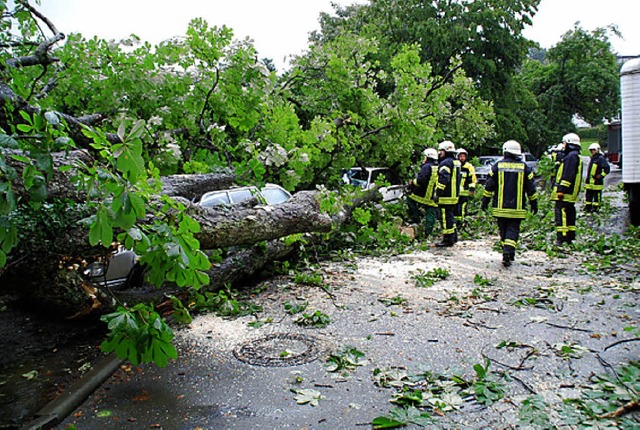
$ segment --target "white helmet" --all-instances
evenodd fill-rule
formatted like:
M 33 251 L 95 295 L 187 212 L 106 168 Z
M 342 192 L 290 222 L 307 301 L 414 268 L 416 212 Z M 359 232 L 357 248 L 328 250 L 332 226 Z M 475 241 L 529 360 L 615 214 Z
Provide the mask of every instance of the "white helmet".
M 466 154 L 464 155 L 468 156 L 468 152 L 463 148 L 459 148 L 457 151 L 457 156 L 459 156 L 461 154 Z
M 565 135 L 564 134 L 562 141 L 568 145 L 578 147 L 580 147 L 580 137 L 575 133 L 569 133 Z
M 514 140 L 508 140 L 510 141 L 506 141 L 503 145 L 503 153 L 509 153 L 518 156 L 522 155 L 520 143 Z
M 423 155 L 428 158 L 436 160 L 438 159 L 438 155 L 436 150 L 433 148 L 427 148 L 423 151 Z
M 443 150 L 446 152 L 455 152 L 455 146 L 453 143 L 453 142 L 447 140 L 442 142 L 441 142 L 438 147 L 439 150 Z
M 589 147 L 588 149 L 591 150 L 596 150 L 598 152 L 602 151 L 601 150 L 601 148 L 599 144 L 597 143 L 592 143 Z

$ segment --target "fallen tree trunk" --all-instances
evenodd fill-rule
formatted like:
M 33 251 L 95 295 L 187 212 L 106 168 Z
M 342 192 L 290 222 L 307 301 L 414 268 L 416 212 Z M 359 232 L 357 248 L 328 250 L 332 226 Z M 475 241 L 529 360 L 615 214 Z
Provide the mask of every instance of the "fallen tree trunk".
M 246 278 L 259 270 L 271 261 L 283 258 L 296 248 L 283 245 L 278 239 L 292 234 L 329 231 L 349 218 L 353 207 L 379 199 L 379 193 L 370 191 L 339 212 L 333 219 L 321 211 L 317 191 L 299 191 L 287 202 L 272 206 L 259 205 L 251 207 L 240 206 L 207 208 L 193 203 L 205 192 L 229 187 L 235 176 L 226 174 L 203 175 L 176 175 L 162 178 L 162 193 L 173 197 L 184 204 L 186 212 L 200 224 L 201 228 L 196 237 L 202 249 L 223 249 L 240 246 L 249 248 L 235 254 L 221 265 L 210 268 L 211 289 Z M 89 215 L 82 204 L 87 198 L 87 194 L 73 185 L 74 169 L 61 169 L 59 167 L 93 163 L 93 158 L 85 151 L 75 151 L 68 154 L 56 154 L 53 158 L 54 174 L 47 186 L 47 194 L 51 205 L 58 201 L 73 201 L 78 203 L 75 210 L 66 205 L 49 215 L 39 215 L 32 220 L 28 212 L 23 215 L 32 230 L 38 232 L 33 241 L 21 241 L 10 255 L 7 265 L 0 273 L 0 285 L 10 285 L 28 295 L 29 299 L 56 313 L 67 316 L 84 313 L 87 308 L 93 309 L 100 306 L 110 307 L 109 291 L 93 290 L 79 272 L 82 260 L 94 256 L 107 254 L 111 251 L 101 247 L 91 247 L 88 238 L 88 228 L 78 222 Z M 10 165 L 18 172 L 17 178 L 21 177 L 23 167 L 20 161 L 7 156 Z M 17 196 L 26 196 L 27 191 L 16 183 Z M 150 217 L 139 222 L 146 223 L 154 221 Z M 266 246 L 249 247 L 265 241 Z M 172 214 L 159 214 L 170 218 Z
M 207 273 L 212 281 L 207 285 L 202 287 L 201 291 L 217 291 L 226 286 L 239 287 L 245 281 L 254 279 L 257 274 L 276 261 L 283 260 L 290 257 L 299 251 L 300 242 L 296 241 L 288 243 L 280 239 L 266 241 L 264 244 L 241 249 L 232 253 L 220 263 L 213 265 Z M 327 232 L 350 220 L 352 212 L 356 208 L 364 205 L 381 201 L 383 197 L 375 190 L 369 190 L 351 199 L 349 204 L 345 205 L 329 220 L 330 228 L 323 224 L 323 229 L 315 232 Z M 149 286 L 145 286 L 137 290 L 118 292 L 117 297 L 124 302 L 131 304 L 137 303 L 142 301 L 159 303 L 166 295 L 179 294 L 180 290 L 175 286 L 167 286 L 157 289 Z M 302 239 L 306 245 L 313 245 L 325 240 L 324 235 L 305 235 Z M 313 193 L 304 193 L 304 199 L 308 199 Z

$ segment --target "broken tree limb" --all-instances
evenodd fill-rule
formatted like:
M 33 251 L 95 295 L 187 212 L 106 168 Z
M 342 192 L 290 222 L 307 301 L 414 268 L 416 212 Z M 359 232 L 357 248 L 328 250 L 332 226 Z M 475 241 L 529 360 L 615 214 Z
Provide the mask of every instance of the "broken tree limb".
M 208 208 L 190 204 L 187 209 L 187 213 L 200 223 L 201 231 L 195 236 L 200 242 L 201 249 L 213 249 L 231 246 L 255 244 L 262 241 L 275 239 L 293 234 L 311 232 L 327 232 L 331 230 L 333 224 L 329 216 L 321 212 L 317 191 L 302 191 L 297 193 L 287 202 L 273 206 L 258 205 L 252 208 L 237 210 L 234 206 L 228 207 Z

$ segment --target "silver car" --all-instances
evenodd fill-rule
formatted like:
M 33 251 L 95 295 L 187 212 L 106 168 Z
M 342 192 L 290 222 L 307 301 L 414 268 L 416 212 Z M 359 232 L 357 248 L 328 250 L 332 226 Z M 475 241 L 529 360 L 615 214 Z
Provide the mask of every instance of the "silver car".
M 492 167 L 496 162 L 504 157 L 497 155 L 492 156 L 482 156 L 478 157 L 479 166 L 475 168 L 475 171 L 478 183 L 484 185 L 488 177 Z
M 94 284 L 108 287 L 115 290 L 141 286 L 144 280 L 144 268 L 138 261 L 138 256 L 132 251 L 121 246 L 105 259 L 101 259 L 88 264 L 82 273 L 88 281 Z M 223 190 L 218 190 L 206 193 L 201 197 L 197 204 L 204 207 L 212 207 L 222 205 L 236 205 L 255 197 L 259 204 L 270 205 L 276 205 L 288 201 L 292 196 L 288 191 L 278 185 L 272 184 L 266 184 L 261 188 L 251 186 L 239 187 Z

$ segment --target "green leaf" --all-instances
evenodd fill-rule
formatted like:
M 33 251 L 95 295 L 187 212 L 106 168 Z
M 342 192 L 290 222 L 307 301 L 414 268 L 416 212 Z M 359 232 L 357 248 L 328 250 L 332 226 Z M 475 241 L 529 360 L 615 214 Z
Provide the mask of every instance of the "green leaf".
M 405 427 L 407 423 L 401 422 L 392 418 L 382 416 L 374 418 L 372 422 L 373 428 L 377 430 L 382 429 L 389 429 L 396 428 Z

